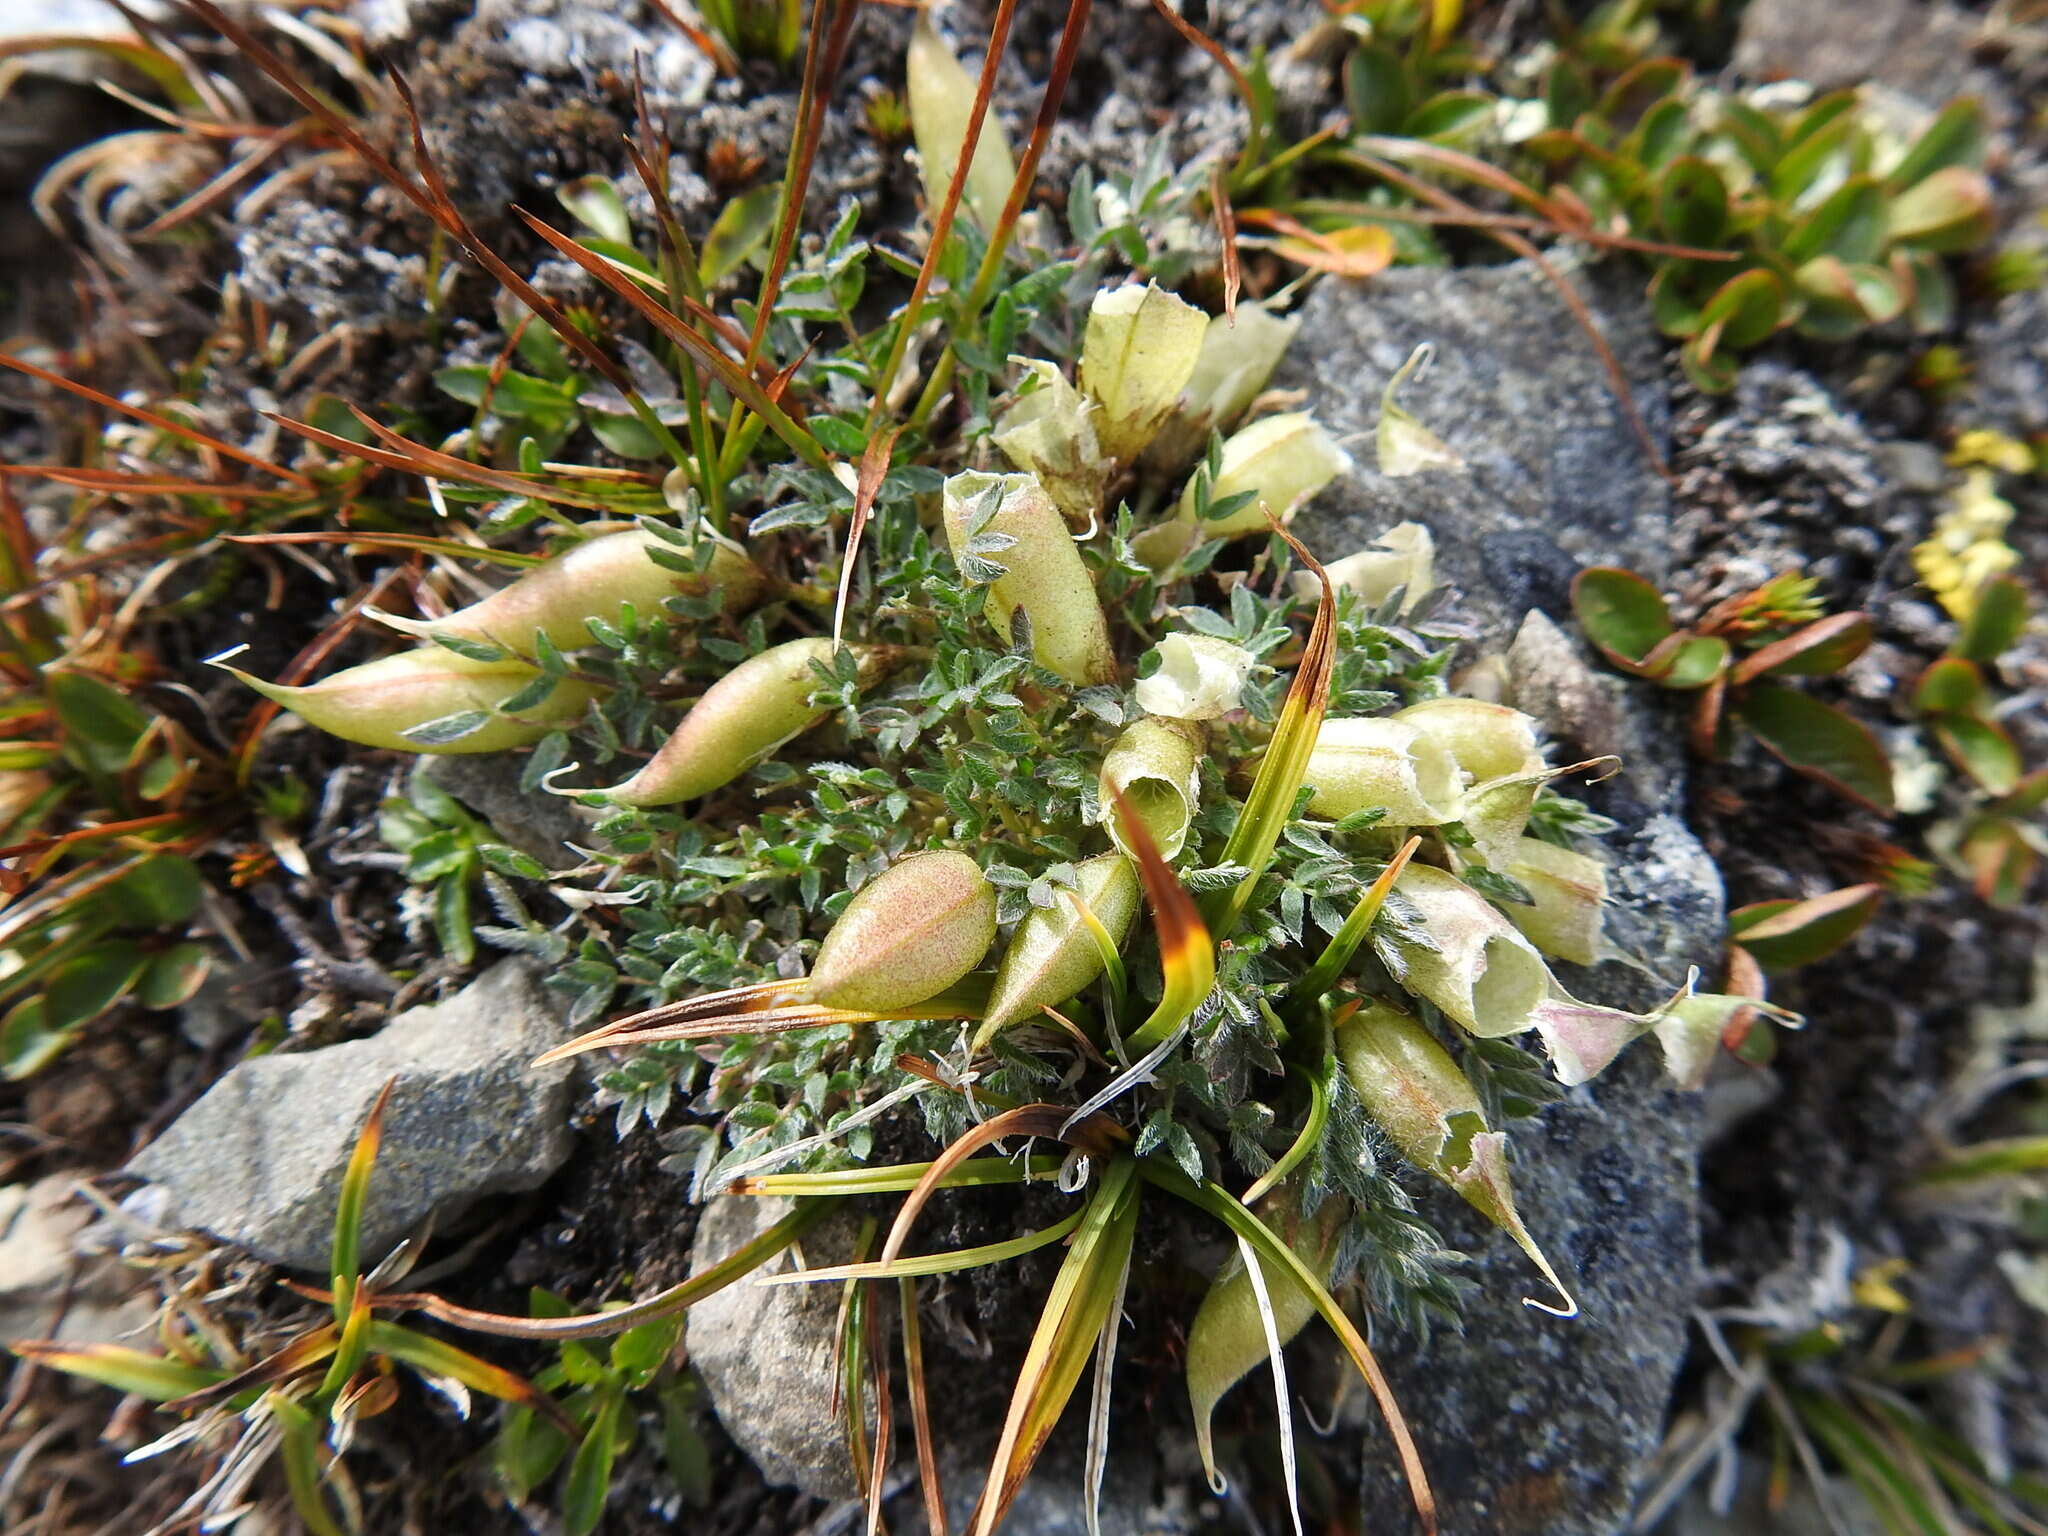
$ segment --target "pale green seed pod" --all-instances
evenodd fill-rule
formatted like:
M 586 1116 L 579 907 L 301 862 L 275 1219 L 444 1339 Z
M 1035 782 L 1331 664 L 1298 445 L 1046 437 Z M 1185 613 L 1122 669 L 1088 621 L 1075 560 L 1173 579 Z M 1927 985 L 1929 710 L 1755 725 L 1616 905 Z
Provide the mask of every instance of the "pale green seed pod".
M 1101 513 L 1110 466 L 1101 451 L 1092 421 L 1093 407 L 1051 363 L 1016 357 L 1011 358 L 1038 379 L 1038 387 L 1020 397 L 996 422 L 990 439 L 1017 470 L 1035 475 L 1069 523 L 1084 528 Z
M 1493 779 L 1470 786 L 1463 797 L 1458 819 L 1473 839 L 1478 852 L 1489 868 L 1504 871 L 1514 862 L 1535 803 L 1547 774 L 1532 773 Z
M 441 636 L 494 645 L 520 656 L 533 656 L 538 633 L 562 651 L 591 645 L 588 619 L 615 617 L 623 603 L 631 603 L 643 620 L 661 617 L 663 600 L 676 595 L 698 595 L 718 585 L 727 612 L 744 610 L 760 598 L 766 578 L 740 546 L 704 528 L 698 536 L 713 543 L 709 564 L 702 573 L 679 572 L 657 563 L 652 554 L 687 558 L 687 551 L 637 527 L 592 538 L 530 570 L 489 597 L 442 618 L 426 622 L 381 616 L 386 624 L 422 638 Z
M 341 671 L 311 685 L 295 687 L 268 683 L 236 668 L 223 667 L 259 693 L 327 733 L 364 746 L 437 755 L 481 754 L 528 745 L 581 715 L 596 690 L 567 678 L 557 682 L 545 699 L 515 715 L 499 714 L 498 709 L 531 686 L 540 673 L 516 660 L 481 662 L 435 646 L 400 653 Z M 465 733 L 443 740 L 407 736 L 408 731 L 478 715 L 486 717 Z
M 944 991 L 972 970 L 986 954 L 996 934 L 997 892 L 970 856 L 953 850 L 910 854 L 870 880 L 857 892 L 821 944 L 806 987 L 810 1001 L 834 1008 L 887 1011 L 913 1006 Z
M 1507 776 L 1541 771 L 1544 766 L 1534 719 L 1507 706 L 1474 698 L 1452 697 L 1426 701 L 1401 709 L 1392 718 L 1425 733 L 1446 748 L 1475 784 Z
M 1234 316 L 1213 318 L 1205 331 L 1197 361 L 1170 419 L 1145 451 L 1146 463 L 1168 474 L 1179 471 L 1200 454 L 1211 430 L 1228 429 L 1245 413 L 1265 385 L 1301 326 L 1299 316 L 1278 316 L 1262 303 L 1248 302 L 1237 305 Z
M 1315 791 L 1309 809 L 1335 819 L 1367 809 L 1385 809 L 1387 824 L 1394 826 L 1434 826 L 1456 819 L 1465 779 L 1450 751 L 1432 737 L 1399 720 L 1390 718 L 1325 719 L 1308 762 L 1303 781 Z
M 978 562 L 999 565 L 1003 572 L 988 583 L 987 616 L 1006 641 L 1011 637 L 1011 616 L 1021 607 L 1028 617 L 1034 657 L 1039 664 L 1071 682 L 1084 685 L 1108 682 L 1116 674 L 1107 625 L 1088 570 L 1055 504 L 1037 480 L 1029 474 L 997 475 L 971 471 L 954 475 L 944 483 L 942 501 L 945 529 L 954 560 L 967 572 Z
M 1536 1011 L 1550 994 L 1551 976 L 1536 949 L 1495 907 L 1449 872 L 1411 862 L 1399 878 L 1394 889 L 1418 909 L 1434 949 L 1396 940 L 1397 981 L 1413 994 L 1423 997 L 1468 1031 L 1485 1039 L 1510 1035 L 1534 1026 Z
M 1106 753 L 1100 775 L 1102 812 L 1117 845 L 1127 857 L 1136 857 L 1124 841 L 1122 822 L 1114 813 L 1112 787 L 1120 789 L 1145 827 L 1161 857 L 1170 861 L 1182 851 L 1198 798 L 1199 760 L 1205 740 L 1201 727 L 1190 722 L 1146 716 L 1127 727 Z
M 1206 314 L 1153 284 L 1131 284 L 1096 294 L 1085 326 L 1080 374 L 1081 389 L 1101 407 L 1094 426 L 1103 453 L 1119 463 L 1132 463 L 1174 411 L 1197 362 L 1209 320 Z
M 943 205 L 966 139 L 978 85 L 921 11 L 913 31 L 907 58 L 907 97 L 928 208 L 935 211 Z M 986 232 L 994 229 L 999 221 L 1017 170 L 1003 129 L 992 106 L 983 121 L 962 195 L 962 204 Z
M 692 799 L 724 786 L 825 717 L 809 700 L 820 684 L 817 667 L 831 668 L 836 647 L 830 639 L 819 637 L 786 642 L 745 660 L 706 690 L 658 752 L 629 779 L 601 793 L 616 804 L 639 807 L 663 806 Z M 890 647 L 848 646 L 858 662 L 862 687 L 880 679 L 894 657 Z
M 1255 500 L 1224 517 L 1197 522 L 1197 482 L 1191 479 L 1177 507 L 1177 520 L 1197 528 L 1200 538 L 1216 538 L 1268 531 L 1265 508 L 1286 525 L 1298 508 L 1340 475 L 1350 472 L 1353 462 L 1330 434 L 1305 411 L 1264 417 L 1236 432 L 1223 443 L 1219 473 L 1209 487 L 1211 503 L 1249 491 Z
M 1506 873 L 1521 884 L 1534 899 L 1534 905 L 1510 904 L 1505 909 L 1511 921 L 1545 954 L 1580 965 L 1595 965 L 1603 954 L 1602 912 L 1607 893 L 1605 865 L 1596 858 L 1536 838 L 1523 837 Z
M 1100 947 L 1078 911 L 1064 894 L 1057 894 L 1052 907 L 1032 910 L 1019 924 L 997 970 L 977 1044 L 1049 1007 L 1057 1006 L 1078 995 L 1104 971 Z M 1076 892 L 1113 940 L 1120 946 L 1138 909 L 1140 884 L 1134 867 L 1122 853 L 1110 852 L 1092 858 L 1075 867 Z
M 1159 663 L 1153 673 L 1138 680 L 1133 693 L 1140 708 L 1153 715 L 1188 721 L 1211 720 L 1241 708 L 1242 689 L 1258 660 L 1251 653 L 1227 641 L 1210 636 L 1177 632 L 1164 637 L 1157 649 Z
M 1370 1116 L 1414 1165 L 1444 1182 L 1511 1237 L 1566 1300 L 1563 1309 L 1531 1300 L 1526 1303 L 1561 1316 L 1575 1316 L 1578 1306 L 1528 1232 L 1517 1211 L 1508 1174 L 1504 1133 L 1488 1129 L 1477 1092 L 1446 1050 L 1413 1018 L 1382 1002 L 1373 1002 L 1337 1028 L 1336 1048 L 1347 1077 Z
M 1215 1465 L 1211 1426 L 1215 1406 L 1234 1385 L 1269 1360 L 1269 1341 L 1252 1282 L 1240 1249 L 1225 1265 L 1207 1291 L 1188 1332 L 1185 1370 L 1200 1456 L 1212 1488 L 1223 1485 Z M 1258 1215 L 1283 1238 L 1308 1270 L 1326 1284 L 1334 1268 L 1346 1206 L 1340 1199 L 1326 1199 L 1313 1217 L 1302 1217 L 1292 1190 L 1285 1185 L 1259 1204 Z M 1292 1340 L 1316 1313 L 1315 1304 L 1290 1273 L 1273 1260 L 1257 1258 L 1272 1313 L 1275 1337 L 1283 1345 Z

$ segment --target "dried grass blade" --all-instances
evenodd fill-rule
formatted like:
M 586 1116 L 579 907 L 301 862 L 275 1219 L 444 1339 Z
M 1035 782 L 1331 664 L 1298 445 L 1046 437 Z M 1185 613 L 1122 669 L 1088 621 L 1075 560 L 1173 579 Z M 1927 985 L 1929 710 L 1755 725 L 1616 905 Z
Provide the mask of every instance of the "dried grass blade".
M 905 1274 L 899 1281 L 899 1311 L 906 1379 L 919 1474 L 929 1536 L 950 1536 L 932 1427 L 926 1386 L 916 1279 Z
M 857 475 L 854 506 L 849 522 L 834 612 L 833 637 L 835 645 L 843 642 L 844 619 L 862 537 L 873 510 L 873 506 L 889 467 L 893 447 L 901 428 L 893 426 L 873 434 L 863 451 Z

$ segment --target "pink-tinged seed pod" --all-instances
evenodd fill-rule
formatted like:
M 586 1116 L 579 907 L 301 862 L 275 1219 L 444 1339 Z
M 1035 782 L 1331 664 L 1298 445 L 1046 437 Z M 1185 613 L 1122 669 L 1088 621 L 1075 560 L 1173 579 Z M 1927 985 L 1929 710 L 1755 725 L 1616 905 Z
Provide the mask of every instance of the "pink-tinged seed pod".
M 820 946 L 807 986 L 810 1001 L 834 1008 L 886 1011 L 909 1007 L 945 991 L 974 968 L 986 954 L 996 934 L 997 892 L 970 856 L 953 850 L 911 854 L 872 879 L 856 893 Z
M 813 706 L 810 698 L 822 683 L 818 668 L 831 669 L 836 646 L 828 637 L 790 641 L 747 659 L 707 689 L 653 758 L 628 780 L 601 793 L 615 804 L 638 807 L 663 806 L 693 799 L 728 784 L 790 740 L 824 719 L 825 712 Z M 890 647 L 848 646 L 858 661 L 861 686 L 870 686 L 886 672 L 896 652 Z
M 709 564 L 702 572 L 677 571 L 653 558 L 690 560 L 691 552 L 638 527 L 592 538 L 534 567 L 489 597 L 445 617 L 426 622 L 384 617 L 391 626 L 428 639 L 438 635 L 495 645 L 522 656 L 533 655 L 538 632 L 563 651 L 590 645 L 589 618 L 614 619 L 623 603 L 631 603 L 644 621 L 660 615 L 663 601 L 672 596 L 700 594 L 717 585 L 728 613 L 752 607 L 762 593 L 766 578 L 741 547 L 705 528 L 697 536 L 711 544 Z
M 1606 896 L 1606 866 L 1593 857 L 1536 838 L 1523 837 L 1506 873 L 1521 884 L 1534 899 L 1534 905 L 1510 904 L 1504 909 L 1512 922 L 1545 954 L 1580 965 L 1593 965 L 1603 956 L 1602 911 Z
M 1054 906 L 1030 912 L 1019 925 L 999 965 L 977 1041 L 982 1041 L 1048 1007 L 1060 1005 L 1079 994 L 1103 972 L 1103 959 L 1095 938 L 1067 896 L 1056 893 Z M 1111 852 L 1087 860 L 1075 868 L 1077 893 L 1117 945 L 1121 943 L 1138 909 L 1139 883 L 1134 867 L 1122 853 Z
M 569 679 L 560 680 L 541 702 L 512 716 L 498 713 L 499 707 L 529 688 L 540 673 L 516 661 L 480 662 L 434 646 L 396 654 L 338 672 L 312 685 L 294 687 L 269 683 L 233 667 L 223 667 L 248 686 L 320 729 L 345 740 L 376 748 L 439 755 L 480 754 L 528 745 L 581 715 L 596 690 Z M 405 734 L 443 721 L 459 729 L 460 716 L 485 716 L 462 734 L 443 740 Z
M 1478 1095 L 1445 1048 L 1414 1019 L 1382 1002 L 1373 1002 L 1337 1028 L 1337 1054 L 1366 1111 L 1413 1164 L 1447 1184 L 1516 1242 L 1561 1295 L 1564 1307 L 1529 1300 L 1527 1304 L 1559 1316 L 1575 1316 L 1578 1306 L 1527 1230 L 1516 1208 L 1507 1168 L 1505 1134 L 1488 1129 Z
M 1106 622 L 1088 570 L 1056 505 L 1034 476 L 1026 474 L 996 475 L 971 471 L 949 477 L 943 491 L 944 525 L 954 560 L 967 572 L 978 562 L 1000 566 L 1003 572 L 988 582 L 987 615 L 1000 634 L 1010 639 L 1012 615 L 1021 608 L 1029 619 L 1034 657 L 1042 666 L 1073 683 L 1084 685 L 1110 682 L 1116 670 Z
M 1468 1031 L 1483 1038 L 1503 1037 L 1530 1028 L 1551 989 L 1551 975 L 1536 949 L 1495 907 L 1449 872 L 1411 862 L 1399 878 L 1394 889 L 1418 909 L 1434 949 L 1396 940 L 1392 959 L 1399 961 L 1396 980 L 1410 992 L 1424 998 Z
M 1437 826 L 1456 819 L 1464 777 L 1451 753 L 1435 739 L 1398 720 L 1387 718 L 1342 718 L 1323 721 L 1303 779 L 1316 792 L 1309 808 L 1321 815 L 1339 818 L 1367 809 L 1384 809 L 1389 826 Z

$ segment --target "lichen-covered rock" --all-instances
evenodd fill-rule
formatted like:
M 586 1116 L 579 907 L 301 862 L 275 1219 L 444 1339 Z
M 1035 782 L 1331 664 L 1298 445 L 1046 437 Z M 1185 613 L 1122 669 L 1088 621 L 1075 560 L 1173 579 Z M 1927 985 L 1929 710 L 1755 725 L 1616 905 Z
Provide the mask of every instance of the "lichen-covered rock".
M 371 1264 L 424 1220 L 452 1221 L 484 1198 L 536 1188 L 557 1170 L 568 1155 L 569 1066 L 532 1069 L 530 1060 L 569 1034 L 558 1009 L 527 962 L 507 959 L 444 1003 L 406 1010 L 372 1037 L 308 1052 L 259 1056 L 239 1064 L 128 1164 L 126 1170 L 169 1193 L 165 1223 L 201 1229 L 279 1265 L 317 1271 L 327 1267 L 339 1183 L 358 1134 L 384 1082 L 397 1075 L 363 1223 L 363 1250 Z
M 1483 651 L 1506 655 L 1505 699 L 1542 720 L 1557 762 L 1614 752 L 1625 771 L 1586 796 L 1620 825 L 1606 843 L 1613 897 L 1609 934 L 1670 981 L 1717 958 L 1724 897 L 1714 866 L 1683 823 L 1683 736 L 1667 702 L 1589 666 L 1569 626 L 1569 582 L 1582 564 L 1625 564 L 1661 584 L 1672 576 L 1669 497 L 1561 297 L 1530 266 L 1390 272 L 1368 286 L 1324 284 L 1308 302 L 1299 341 L 1276 383 L 1305 388 L 1340 439 L 1370 436 L 1382 385 L 1421 342 L 1435 343 L 1435 363 L 1404 386 L 1400 402 L 1462 457 L 1466 467 L 1388 479 L 1367 462 L 1300 515 L 1294 529 L 1322 557 L 1346 556 L 1404 519 L 1425 523 L 1436 536 L 1438 578 L 1455 586 Z M 1511 1127 L 1516 1195 L 1529 1229 L 1575 1285 L 1585 1315 L 1563 1322 L 1521 1305 L 1543 1287 L 1514 1246 L 1445 1190 L 1416 1188 L 1426 1216 L 1474 1260 L 1464 1333 L 1379 1341 L 1380 1354 L 1415 1431 L 1449 1528 L 1468 1536 L 1607 1536 L 1621 1527 L 1662 1426 L 1697 1281 L 1698 1103 L 1665 1084 L 1654 1048 L 1646 1043 L 1540 1117 Z M 1634 289 L 1596 287 L 1575 274 L 1633 386 L 1635 403 L 1655 438 L 1665 431 L 1660 346 Z M 1367 1450 L 1362 1526 L 1402 1530 L 1413 1517 L 1385 1435 L 1374 1433 Z M 1578 996 L 1638 1008 L 1653 1001 L 1658 983 L 1611 962 L 1558 972 Z

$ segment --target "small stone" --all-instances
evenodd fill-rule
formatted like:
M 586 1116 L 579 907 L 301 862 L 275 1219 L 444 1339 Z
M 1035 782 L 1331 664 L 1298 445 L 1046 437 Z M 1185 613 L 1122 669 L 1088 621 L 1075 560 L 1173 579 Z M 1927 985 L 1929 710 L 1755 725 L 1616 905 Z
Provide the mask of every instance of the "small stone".
M 842 1292 L 837 1284 L 762 1286 L 747 1276 L 689 1308 L 684 1348 L 705 1384 L 722 1425 L 771 1485 L 795 1486 L 818 1498 L 847 1499 L 858 1492 L 847 1450 L 843 1412 L 835 1411 L 835 1334 Z M 699 1273 L 727 1258 L 790 1212 L 788 1200 L 722 1194 L 707 1203 L 700 1218 L 692 1253 L 692 1273 Z M 853 1215 L 834 1211 L 804 1233 L 800 1245 L 807 1268 L 851 1262 L 858 1226 Z M 793 1267 L 792 1251 L 786 1250 L 756 1274 L 782 1273 Z
M 567 845 L 591 840 L 589 828 L 568 799 L 520 787 L 521 760 L 504 754 L 482 754 L 473 756 L 453 755 L 422 758 L 422 770 L 431 782 L 486 820 L 498 838 L 552 870 L 569 869 L 582 861 Z
M 154 1313 L 141 1272 L 125 1267 L 108 1255 L 85 1253 L 78 1240 L 93 1217 L 92 1206 L 73 1198 L 77 1185 L 73 1177 L 59 1173 L 29 1184 L 0 1187 L 0 1343 L 23 1338 L 54 1338 L 68 1345 L 121 1342 L 150 1323 Z
M 452 1222 L 488 1196 L 532 1190 L 553 1174 L 569 1154 L 570 1067 L 531 1068 L 530 1060 L 569 1035 L 559 1011 L 527 961 L 504 960 L 446 1002 L 407 1010 L 370 1038 L 301 1053 L 265 1055 L 240 1063 L 127 1165 L 127 1171 L 168 1191 L 167 1221 L 211 1233 L 279 1266 L 319 1271 L 328 1265 L 334 1212 L 343 1171 L 367 1115 L 387 1079 L 397 1076 L 362 1227 L 365 1262 L 373 1263 L 423 1221 Z

